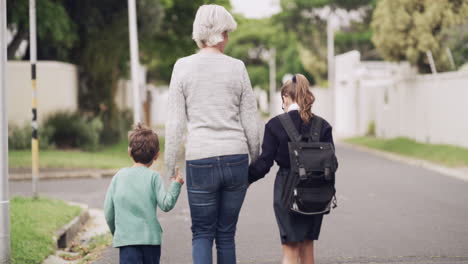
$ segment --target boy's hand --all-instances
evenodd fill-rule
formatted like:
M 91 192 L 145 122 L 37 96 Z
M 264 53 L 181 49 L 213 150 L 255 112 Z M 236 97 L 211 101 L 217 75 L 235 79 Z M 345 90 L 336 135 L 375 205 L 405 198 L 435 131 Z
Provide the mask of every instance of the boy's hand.
M 184 180 L 180 174 L 179 169 L 180 168 L 176 167 L 175 172 L 176 176 L 175 174 L 174 180 L 181 184 L 182 185 L 184 184 Z

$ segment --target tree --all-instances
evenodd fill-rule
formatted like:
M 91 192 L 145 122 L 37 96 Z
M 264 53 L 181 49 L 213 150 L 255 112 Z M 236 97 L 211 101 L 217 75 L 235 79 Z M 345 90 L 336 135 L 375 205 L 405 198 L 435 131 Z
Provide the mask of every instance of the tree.
M 351 50 L 356 50 L 360 52 L 362 60 L 377 60 L 381 59 L 371 39 L 372 37 L 372 32 L 370 24 L 372 19 L 372 15 L 376 5 L 376 1 L 373 1 L 359 8 L 359 12 L 361 16 L 360 20 L 351 22 L 348 26 L 341 26 L 339 31 L 335 32 L 335 38 L 334 42 L 335 46 L 335 53 L 338 54 L 347 52 Z
M 113 113 L 115 106 L 113 100 L 118 80 L 128 75 L 129 46 L 128 35 L 128 12 L 127 1 L 102 0 L 98 1 L 90 0 L 41 0 L 37 2 L 38 59 L 60 60 L 76 64 L 79 68 L 80 78 L 79 101 L 81 110 L 95 114 L 100 114 L 104 110 L 109 113 Z M 196 11 L 200 5 L 214 3 L 222 5 L 230 10 L 230 0 L 196 0 L 192 1 L 178 0 L 137 0 L 140 52 L 141 62 L 148 66 L 150 82 L 156 80 L 165 83 L 169 82 L 173 65 L 178 58 L 192 54 L 196 49 L 196 45 L 191 38 L 192 26 Z M 8 46 L 9 58 L 13 58 L 22 42 L 29 39 L 29 0 L 8 0 L 8 26 L 14 37 Z M 28 54 L 26 56 L 18 59 L 26 59 Z
M 360 30 L 355 31 L 354 29 L 347 31 L 343 30 L 335 33 L 335 53 L 338 54 L 350 51 L 351 50 L 356 50 L 360 52 L 362 60 L 376 60 L 380 58 L 371 40 L 372 36 L 371 30 L 363 28 L 362 31 Z M 365 25 L 366 28 L 368 25 Z
M 56 57 L 63 59 L 67 56 L 67 50 L 71 48 L 77 39 L 76 27 L 63 6 L 62 1 L 56 0 L 41 0 L 36 3 L 37 22 L 38 47 L 44 47 L 44 49 L 38 49 L 38 57 L 46 57 L 45 59 Z M 29 39 L 29 0 L 8 0 L 7 7 L 7 18 L 8 28 L 14 37 L 8 45 L 8 59 L 14 59 L 20 45 L 24 41 Z M 47 45 L 39 45 L 45 43 Z
M 276 48 L 277 79 L 276 77 L 277 87 L 280 87 L 283 76 L 287 73 L 305 73 L 311 82 L 314 83 L 313 77 L 306 72 L 301 61 L 298 42 L 293 33 L 284 32 L 281 27 L 270 18 L 264 19 L 248 19 L 238 16 L 236 19 L 239 25 L 237 30 L 230 35 L 230 39 L 226 48 L 226 54 L 242 60 L 246 65 L 252 85 L 260 87 L 267 90 L 269 86 L 269 71 L 268 64 L 264 55 L 270 48 Z
M 423 0 L 381 0 L 378 3 L 372 19 L 372 28 L 374 32 L 372 40 L 377 49 L 384 59 L 391 61 L 397 61 L 408 60 L 410 63 L 418 68 L 420 72 L 425 73 L 430 72 L 430 67 L 426 55 L 427 50 L 432 52 L 435 62 L 438 71 L 445 71 L 451 68 L 446 52 L 446 44 L 447 30 L 468 20 L 468 0 L 439 0 L 435 1 Z
M 79 70 L 79 103 L 81 111 L 95 115 L 100 115 L 103 119 L 107 136 L 101 138 L 106 142 L 109 138 L 116 141 L 119 137 L 109 135 L 118 132 L 116 121 L 117 117 L 116 107 L 114 101 L 118 80 L 126 76 L 128 71 L 129 50 L 128 29 L 128 12 L 127 1 L 99 0 L 101 1 L 85 0 L 78 1 L 70 0 L 41 0 L 36 2 L 38 42 L 38 60 L 57 60 L 69 62 L 76 64 Z M 8 50 L 10 58 L 14 57 L 20 43 L 29 38 L 29 5 L 28 0 L 9 1 L 8 12 L 9 29 L 13 34 L 13 39 L 9 45 Z M 138 19 L 140 34 L 140 42 L 148 41 L 161 27 L 162 18 L 164 14 L 162 4 L 170 6 L 173 0 L 138 0 Z M 144 44 L 141 51 L 145 53 Z M 27 53 L 23 59 L 29 57 Z
M 148 68 L 148 77 L 149 81 L 163 83 L 168 83 L 170 80 L 173 66 L 178 58 L 193 54 L 197 49 L 196 43 L 192 39 L 192 28 L 194 19 L 199 6 L 206 4 L 216 4 L 224 6 L 228 11 L 231 9 L 230 0 L 193 0 L 189 1 L 183 0 L 171 0 L 170 2 L 166 1 L 163 6 L 164 8 L 164 14 L 162 17 L 160 26 L 157 30 L 153 30 L 153 34 L 142 37 L 144 38 L 140 41 L 142 49 L 142 61 Z
M 457 68 L 465 66 L 465 68 L 468 63 L 468 23 L 461 25 L 450 30 L 448 34 L 448 46 L 452 52 L 452 56 L 454 60 L 455 67 Z
M 274 19 L 283 25 L 284 30 L 288 32 L 294 32 L 300 43 L 300 49 L 299 49 L 303 64 L 308 72 L 312 73 L 317 82 L 321 83 L 326 80 L 327 76 L 326 26 L 326 11 L 333 12 L 339 9 L 349 10 L 353 10 L 372 5 L 375 0 L 281 0 L 281 5 L 283 12 L 276 15 Z
M 79 102 L 80 110 L 91 115 L 99 115 L 103 118 L 106 134 L 112 133 L 115 128 L 115 122 L 117 115 L 114 97 L 119 79 L 124 78 L 128 75 L 129 47 L 128 30 L 128 12 L 127 1 L 101 0 L 38 0 L 37 5 L 38 59 L 58 60 L 72 63 L 77 65 L 79 70 Z M 199 6 L 208 3 L 218 3 L 230 8 L 230 0 L 196 0 L 192 1 L 178 0 L 138 0 L 137 4 L 140 51 L 141 62 L 149 67 L 150 80 L 169 81 L 173 65 L 178 58 L 193 53 L 197 47 L 191 38 L 193 19 Z M 8 26 L 13 35 L 13 39 L 8 48 L 9 58 L 14 58 L 20 44 L 29 38 L 29 0 L 8 0 Z M 103 140 L 116 137 L 102 137 Z M 27 55 L 20 59 L 27 59 Z
M 79 66 L 80 80 L 79 98 L 80 110 L 91 114 L 100 116 L 104 124 L 104 133 L 100 140 L 105 143 L 112 143 L 119 139 L 121 133 L 118 122 L 119 118 L 114 100 L 119 80 L 126 77 L 128 73 L 129 54 L 128 11 L 127 1 L 99 0 L 101 1 L 85 0 L 78 1 L 70 0 L 62 0 L 68 14 L 77 26 L 79 39 L 69 51 L 69 61 Z M 162 3 L 170 5 L 170 0 L 138 0 L 138 13 L 139 39 L 140 43 L 148 40 L 161 26 L 163 11 Z M 145 52 L 144 46 L 140 45 L 141 54 Z

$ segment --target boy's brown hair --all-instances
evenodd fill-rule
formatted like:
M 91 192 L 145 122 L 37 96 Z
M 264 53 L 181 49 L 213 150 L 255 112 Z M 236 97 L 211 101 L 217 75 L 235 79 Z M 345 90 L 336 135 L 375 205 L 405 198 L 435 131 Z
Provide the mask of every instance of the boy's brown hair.
M 134 161 L 139 163 L 146 164 L 150 163 L 154 158 L 160 149 L 158 135 L 152 130 L 138 123 L 133 130 L 129 132 L 128 138 L 129 144 L 129 151 Z

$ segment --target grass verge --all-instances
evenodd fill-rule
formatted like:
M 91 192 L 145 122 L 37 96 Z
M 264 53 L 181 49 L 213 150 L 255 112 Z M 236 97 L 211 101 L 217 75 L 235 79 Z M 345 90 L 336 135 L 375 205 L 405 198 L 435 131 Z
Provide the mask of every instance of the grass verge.
M 11 201 L 11 256 L 12 264 L 35 263 L 41 263 L 43 259 L 54 252 L 54 242 L 52 238 L 54 232 L 69 222 L 81 212 L 80 206 L 72 206 L 60 200 L 45 198 L 31 199 L 33 198 L 14 197 Z
M 430 161 L 452 167 L 468 166 L 468 149 L 451 145 L 429 144 L 420 143 L 410 139 L 406 138 L 383 139 L 372 137 L 356 137 L 347 139 L 344 141 L 353 144 L 360 145 L 371 148 L 394 153 L 406 156 Z
M 115 169 L 127 166 L 132 163 L 127 151 L 127 139 L 117 144 L 103 148 L 102 150 L 94 152 L 90 152 L 74 150 L 41 150 L 39 154 L 40 164 L 40 168 L 84 168 L 107 169 Z M 9 168 L 31 168 L 31 150 L 9 150 Z M 161 153 L 164 149 L 164 138 L 160 138 Z

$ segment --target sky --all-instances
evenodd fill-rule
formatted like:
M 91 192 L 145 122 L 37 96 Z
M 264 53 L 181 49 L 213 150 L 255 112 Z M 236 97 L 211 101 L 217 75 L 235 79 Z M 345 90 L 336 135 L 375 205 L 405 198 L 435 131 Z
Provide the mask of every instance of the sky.
M 279 0 L 230 0 L 233 7 L 233 12 L 242 14 L 248 18 L 261 18 L 268 17 L 279 12 L 280 8 Z

